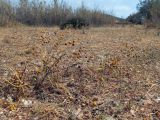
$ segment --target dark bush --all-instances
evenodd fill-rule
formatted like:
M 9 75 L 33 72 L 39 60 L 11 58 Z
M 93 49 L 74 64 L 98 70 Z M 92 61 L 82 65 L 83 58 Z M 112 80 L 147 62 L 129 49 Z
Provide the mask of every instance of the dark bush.
M 65 21 L 65 22 L 60 25 L 60 29 L 62 30 L 68 27 L 71 27 L 75 29 L 81 29 L 83 27 L 88 27 L 89 25 L 89 24 L 85 19 L 81 18 L 77 18 L 79 17 L 75 18 L 71 18 Z
M 142 15 L 140 13 L 136 13 L 131 15 L 127 18 L 127 20 L 128 22 L 136 24 L 143 24 L 144 20 Z

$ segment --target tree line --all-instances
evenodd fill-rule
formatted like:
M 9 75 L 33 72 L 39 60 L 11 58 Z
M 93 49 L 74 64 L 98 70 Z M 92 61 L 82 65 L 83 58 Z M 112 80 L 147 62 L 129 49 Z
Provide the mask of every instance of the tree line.
M 129 16 L 127 19 L 128 21 L 133 23 L 140 24 L 151 25 L 155 27 L 160 27 L 160 0 L 142 0 L 144 1 L 140 1 L 140 2 L 137 6 L 138 12 Z
M 19 0 L 18 3 L 15 4 L 13 3 L 9 0 L 0 0 L 0 26 L 4 26 L 10 24 L 16 23 L 20 23 L 28 25 L 43 25 L 48 26 L 55 25 L 59 25 L 63 22 L 72 17 L 80 17 L 88 21 L 90 24 L 98 26 L 101 25 L 107 24 L 111 24 L 115 18 L 111 15 L 106 14 L 105 12 L 97 9 L 92 10 L 87 8 L 82 2 L 82 5 L 80 7 L 75 9 L 71 8 L 72 7 L 68 5 L 62 0 L 52 0 L 50 4 L 46 3 L 45 0 Z

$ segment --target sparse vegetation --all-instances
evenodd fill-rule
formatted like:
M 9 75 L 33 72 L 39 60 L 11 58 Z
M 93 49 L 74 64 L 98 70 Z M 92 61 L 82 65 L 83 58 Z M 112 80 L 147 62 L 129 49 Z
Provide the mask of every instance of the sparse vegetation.
M 99 28 L 91 28 L 86 34 L 82 34 L 80 30 L 75 30 L 71 29 L 62 31 L 57 28 L 18 27 L 16 30 L 13 28 L 0 29 L 0 59 L 0 71 L 1 83 L 0 88 L 1 92 L 0 99 L 0 110 L 1 114 L 0 119 L 10 118 L 14 120 L 18 118 L 23 120 L 30 119 L 60 119 L 73 119 L 92 120 L 101 119 L 99 120 L 110 119 L 159 119 L 159 104 L 159 88 L 159 61 L 160 57 L 159 54 L 160 49 L 158 36 L 155 36 L 153 32 L 145 34 L 145 30 L 142 26 L 128 27 L 117 27 Z
M 159 24 L 159 0 L 146 0 L 139 3 L 139 12 L 130 16 L 127 20 L 117 18 L 107 14 L 99 10 L 90 10 L 82 3 L 81 7 L 74 10 L 62 1 L 55 0 L 49 5 L 42 0 L 20 0 L 16 7 L 7 0 L 0 0 L 0 89 L 0 120 L 63 120 L 160 120 L 160 43 L 159 38 L 160 32 L 158 28 Z M 90 29 L 76 29 L 83 27 L 87 27 L 91 24 Z M 76 28 L 75 29 L 64 29 L 68 27 Z M 143 24 L 147 24 L 147 27 L 137 24 Z M 151 25 L 152 29 L 145 29 Z M 62 30 L 59 30 L 58 24 Z M 135 25 L 130 23 L 137 23 Z M 14 26 L 11 24 L 17 24 Z M 12 26 L 7 28 L 6 26 Z

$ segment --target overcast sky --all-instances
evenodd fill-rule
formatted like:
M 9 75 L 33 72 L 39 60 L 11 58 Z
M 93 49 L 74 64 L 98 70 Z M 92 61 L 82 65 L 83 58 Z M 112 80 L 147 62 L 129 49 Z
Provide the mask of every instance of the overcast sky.
M 131 14 L 136 12 L 136 7 L 139 2 L 139 0 L 62 0 L 64 1 L 69 5 L 73 7 L 74 8 L 76 8 L 80 6 L 82 2 L 83 1 L 86 7 L 87 6 L 89 8 L 94 9 L 94 8 L 103 10 L 103 11 L 111 13 L 116 16 L 125 18 Z M 48 2 L 52 0 L 46 0 Z
M 107 12 L 112 13 L 117 16 L 120 17 L 121 17 L 125 18 L 131 14 L 136 12 L 137 8 L 136 10 L 136 7 L 139 2 L 139 0 L 62 0 L 64 1 L 68 4 L 75 8 L 80 6 L 82 2 L 83 1 L 86 6 L 92 9 L 96 8 L 99 9 L 103 10 Z M 50 0 L 46 0 L 48 1 Z

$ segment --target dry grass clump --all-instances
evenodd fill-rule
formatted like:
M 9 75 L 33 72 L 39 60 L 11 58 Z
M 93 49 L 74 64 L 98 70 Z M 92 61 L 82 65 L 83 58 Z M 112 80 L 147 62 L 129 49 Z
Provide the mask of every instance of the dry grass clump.
M 21 119 L 68 119 L 72 120 L 76 119 L 81 120 L 89 119 L 93 120 L 118 119 L 159 119 L 160 115 L 159 105 L 159 71 L 160 67 L 159 58 L 159 42 L 157 38 L 154 34 L 150 34 L 150 36 L 145 35 L 144 29 L 140 26 L 122 28 L 93 28 L 84 35 L 81 30 L 68 30 L 60 31 L 56 28 L 32 28 L 24 27 L 21 33 L 21 28 L 17 29 L 16 33 L 8 29 L 9 37 L 12 41 L 10 44 L 4 45 L 3 41 L 0 44 L 4 46 L 0 47 L 0 52 L 5 51 L 1 54 L 0 69 L 1 84 L 0 87 L 1 92 L 0 105 L 2 118 Z M 4 48 L 9 45 L 10 47 Z

